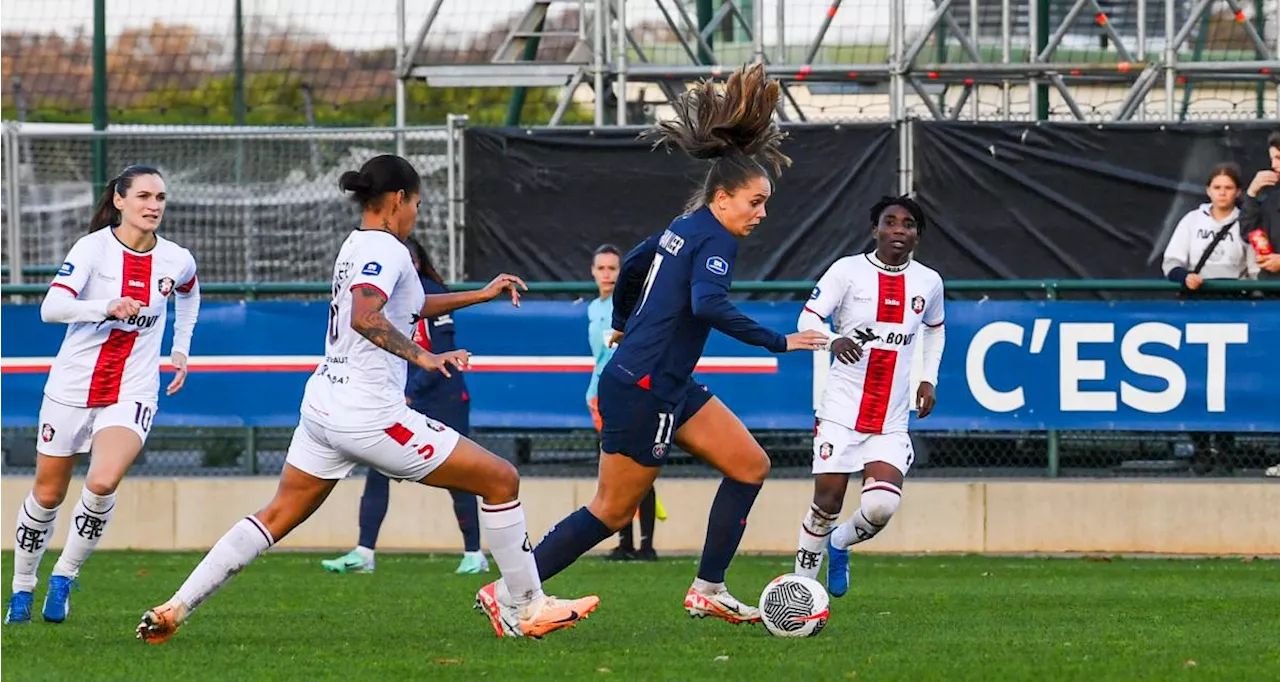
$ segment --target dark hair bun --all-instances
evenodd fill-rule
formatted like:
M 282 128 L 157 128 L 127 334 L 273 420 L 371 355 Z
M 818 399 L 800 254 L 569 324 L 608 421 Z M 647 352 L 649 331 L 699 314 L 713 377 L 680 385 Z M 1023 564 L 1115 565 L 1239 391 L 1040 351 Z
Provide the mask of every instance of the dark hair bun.
M 339 185 L 341 189 L 359 194 L 365 194 L 371 191 L 372 186 L 369 180 L 358 171 L 346 171 L 340 176 Z

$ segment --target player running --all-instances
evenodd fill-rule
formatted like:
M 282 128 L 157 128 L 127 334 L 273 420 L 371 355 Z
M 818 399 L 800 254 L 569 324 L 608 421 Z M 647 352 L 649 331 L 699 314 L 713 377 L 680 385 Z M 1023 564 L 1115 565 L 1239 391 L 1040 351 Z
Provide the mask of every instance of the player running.
M 146 612 L 137 628 L 138 638 L 154 645 L 168 640 L 199 605 L 248 564 L 309 517 L 322 504 L 337 483 L 359 463 L 374 467 L 390 477 L 474 493 L 484 498 L 479 519 L 501 573 L 512 586 L 518 627 L 534 637 L 573 625 L 597 607 L 597 597 L 563 601 L 543 594 L 527 533 L 524 512 L 518 499 L 519 476 L 511 464 L 405 404 L 406 362 L 447 375 L 466 368 L 470 354 L 461 349 L 433 355 L 405 335 L 418 319 L 434 317 L 509 293 L 517 306 L 524 283 L 519 278 L 501 274 L 480 291 L 426 296 L 404 242 L 417 220 L 421 179 L 408 161 L 395 155 L 381 155 L 342 175 L 340 184 L 363 209 L 361 225 L 344 241 L 335 263 L 324 360 L 306 384 L 299 425 L 293 436 L 276 495 L 264 509 L 238 522 L 213 547 L 169 601 Z
M 674 104 L 678 117 L 648 132 L 660 144 L 674 144 L 694 158 L 713 160 L 703 184 L 686 211 L 664 231 L 647 239 L 626 256 L 615 295 L 612 326 L 621 343 L 599 379 L 599 408 L 603 424 L 597 493 L 592 502 L 558 523 L 534 550 L 539 574 L 546 581 L 629 522 L 655 480 L 673 442 L 725 475 L 712 507 L 699 572 L 683 603 L 690 616 L 714 616 L 735 623 L 759 621 L 757 609 L 733 597 L 725 587 L 725 573 L 744 533 L 747 516 L 770 469 L 769 457 L 736 416 L 718 399 L 692 378 L 711 328 L 776 353 L 825 348 L 826 334 L 808 330 L 786 336 L 763 327 L 740 312 L 727 297 L 739 238 L 748 236 L 762 220 L 773 185 L 758 157 L 773 165 L 775 173 L 791 161 L 777 149 L 784 136 L 772 121 L 780 90 L 759 65 L 732 74 L 723 90 L 708 80 L 697 85 Z M 502 580 L 481 589 L 476 605 L 487 613 L 496 628 L 511 621 L 513 586 Z M 521 634 L 508 628 L 499 630 L 499 636 Z
M 187 360 L 200 302 L 195 260 L 188 250 L 156 234 L 165 212 L 167 194 L 164 180 L 156 168 L 137 165 L 128 167 L 108 183 L 90 222 L 91 232 L 74 243 L 42 303 L 42 321 L 69 325 L 49 374 L 40 411 L 35 484 L 19 510 L 15 538 L 13 583 L 5 623 L 30 622 L 38 566 L 53 532 L 58 509 L 66 495 L 78 453 L 93 453 L 80 499 L 75 507 L 64 548 L 53 570 L 42 611 L 45 622 L 62 623 L 69 613 L 69 596 L 81 568 L 100 540 L 114 510 L 118 485 L 142 449 L 156 414 L 160 379 L 160 354 L 170 294 L 175 297 L 176 318 L 170 359 L 176 373 L 165 393 L 172 396 L 183 387 L 187 373 Z
M 450 376 L 409 365 L 407 371 L 406 400 L 411 408 L 442 422 L 463 436 L 470 436 L 470 398 L 464 376 L 460 373 Z M 324 570 L 335 573 L 370 573 L 376 568 L 375 549 L 381 527 L 389 507 L 389 478 L 371 466 L 367 472 L 359 509 L 359 536 L 357 546 L 344 556 L 320 561 Z M 463 536 L 464 554 L 455 574 L 476 574 L 489 572 L 488 562 L 482 550 L 476 496 L 462 491 L 450 490 L 455 516 Z M 455 323 L 451 315 L 445 314 L 436 317 L 419 319 L 414 328 L 412 339 L 426 350 L 439 352 L 456 350 Z M 405 241 L 426 296 L 448 294 L 449 289 L 433 264 L 427 250 L 411 235 Z
M 922 338 L 923 374 L 915 399 L 919 418 L 926 418 L 935 406 L 935 388 L 944 345 L 944 286 L 939 274 L 910 257 L 926 224 L 922 210 L 910 197 L 884 197 L 871 210 L 872 231 L 876 247 L 873 253 L 844 257 L 834 263 L 821 278 L 797 321 L 800 330 L 825 330 L 828 318 L 836 331 L 829 348 L 838 361 L 833 363 L 816 416 L 813 471 L 816 484 L 812 506 L 802 523 L 794 573 L 816 579 L 825 547 L 830 556 L 826 584 L 831 596 L 840 597 L 848 591 L 850 546 L 873 538 L 889 522 L 899 505 L 905 476 L 915 456 L 908 432 L 910 374 L 917 333 Z M 861 506 L 848 521 L 836 527 L 850 475 L 862 472 Z

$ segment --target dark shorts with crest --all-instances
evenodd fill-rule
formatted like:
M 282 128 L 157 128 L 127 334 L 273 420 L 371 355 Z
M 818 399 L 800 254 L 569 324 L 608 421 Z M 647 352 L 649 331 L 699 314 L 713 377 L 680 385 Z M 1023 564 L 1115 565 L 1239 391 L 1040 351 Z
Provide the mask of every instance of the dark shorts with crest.
M 709 389 L 690 378 L 678 402 L 674 404 L 660 399 L 650 391 L 634 383 L 627 383 L 607 371 L 601 374 L 598 386 L 598 406 L 603 425 L 601 431 L 602 450 L 606 453 L 624 454 L 643 466 L 658 467 L 664 464 L 672 450 L 675 432 L 715 396 Z

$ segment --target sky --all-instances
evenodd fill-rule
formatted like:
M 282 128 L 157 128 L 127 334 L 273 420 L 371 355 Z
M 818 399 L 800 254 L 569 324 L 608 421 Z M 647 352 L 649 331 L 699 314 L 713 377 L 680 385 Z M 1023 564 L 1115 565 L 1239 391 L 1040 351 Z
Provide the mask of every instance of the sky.
M 282 25 L 323 35 L 338 48 L 375 48 L 395 45 L 396 0 L 244 0 L 244 13 L 270 17 Z M 189 24 L 210 32 L 231 31 L 234 4 L 232 0 L 107 0 L 107 26 L 109 35 L 117 35 L 126 27 L 146 26 L 154 22 Z M 0 0 L 0 26 L 5 31 L 54 31 L 70 35 L 92 28 L 93 4 L 90 0 Z M 430 35 L 438 37 L 481 31 L 494 22 L 523 11 L 530 3 L 526 0 L 445 0 Z M 829 37 L 850 42 L 858 38 L 864 41 L 884 33 L 889 25 L 889 0 L 845 0 L 833 23 Z M 786 41 L 791 45 L 811 41 L 827 12 L 831 0 L 785 0 Z M 629 0 L 628 9 L 629 26 L 646 19 L 661 21 L 662 17 L 654 0 Z M 411 40 L 428 13 L 433 0 L 406 0 L 407 32 Z M 778 0 L 765 0 L 765 42 L 776 43 Z M 932 0 L 907 0 L 908 23 L 923 23 L 932 7 Z M 664 0 L 667 8 L 678 21 L 673 0 Z M 572 0 L 558 2 L 567 9 L 578 4 Z

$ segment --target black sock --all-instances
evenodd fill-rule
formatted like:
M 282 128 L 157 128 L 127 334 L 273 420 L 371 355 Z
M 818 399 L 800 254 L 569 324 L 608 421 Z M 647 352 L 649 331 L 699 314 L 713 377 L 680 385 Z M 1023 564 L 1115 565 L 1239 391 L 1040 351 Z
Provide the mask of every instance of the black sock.
M 635 550 L 633 524 L 631 521 L 618 532 L 619 546 L 622 548 L 628 550 Z
M 723 583 L 727 568 L 736 552 L 745 531 L 747 517 L 762 485 L 744 483 L 725 478 L 721 483 L 710 512 L 707 533 L 697 578 L 712 583 Z
M 373 550 L 376 545 L 382 523 L 388 511 L 389 499 L 389 480 L 386 476 L 371 467 L 367 472 L 366 484 L 360 501 L 359 512 L 359 536 L 358 545 Z
M 480 535 L 478 501 L 476 495 L 458 491 L 450 490 L 456 518 L 464 540 L 464 551 L 469 552 L 475 552 L 481 550 L 481 539 Z
M 591 513 L 587 508 L 583 507 L 568 516 L 551 529 L 534 550 L 535 559 L 541 580 L 547 581 L 573 563 L 582 555 L 607 538 L 611 533 L 608 527 Z
M 641 534 L 640 545 L 640 550 L 652 550 L 656 516 L 656 489 L 650 488 L 649 492 L 641 502 L 639 507 L 640 519 L 640 530 Z

